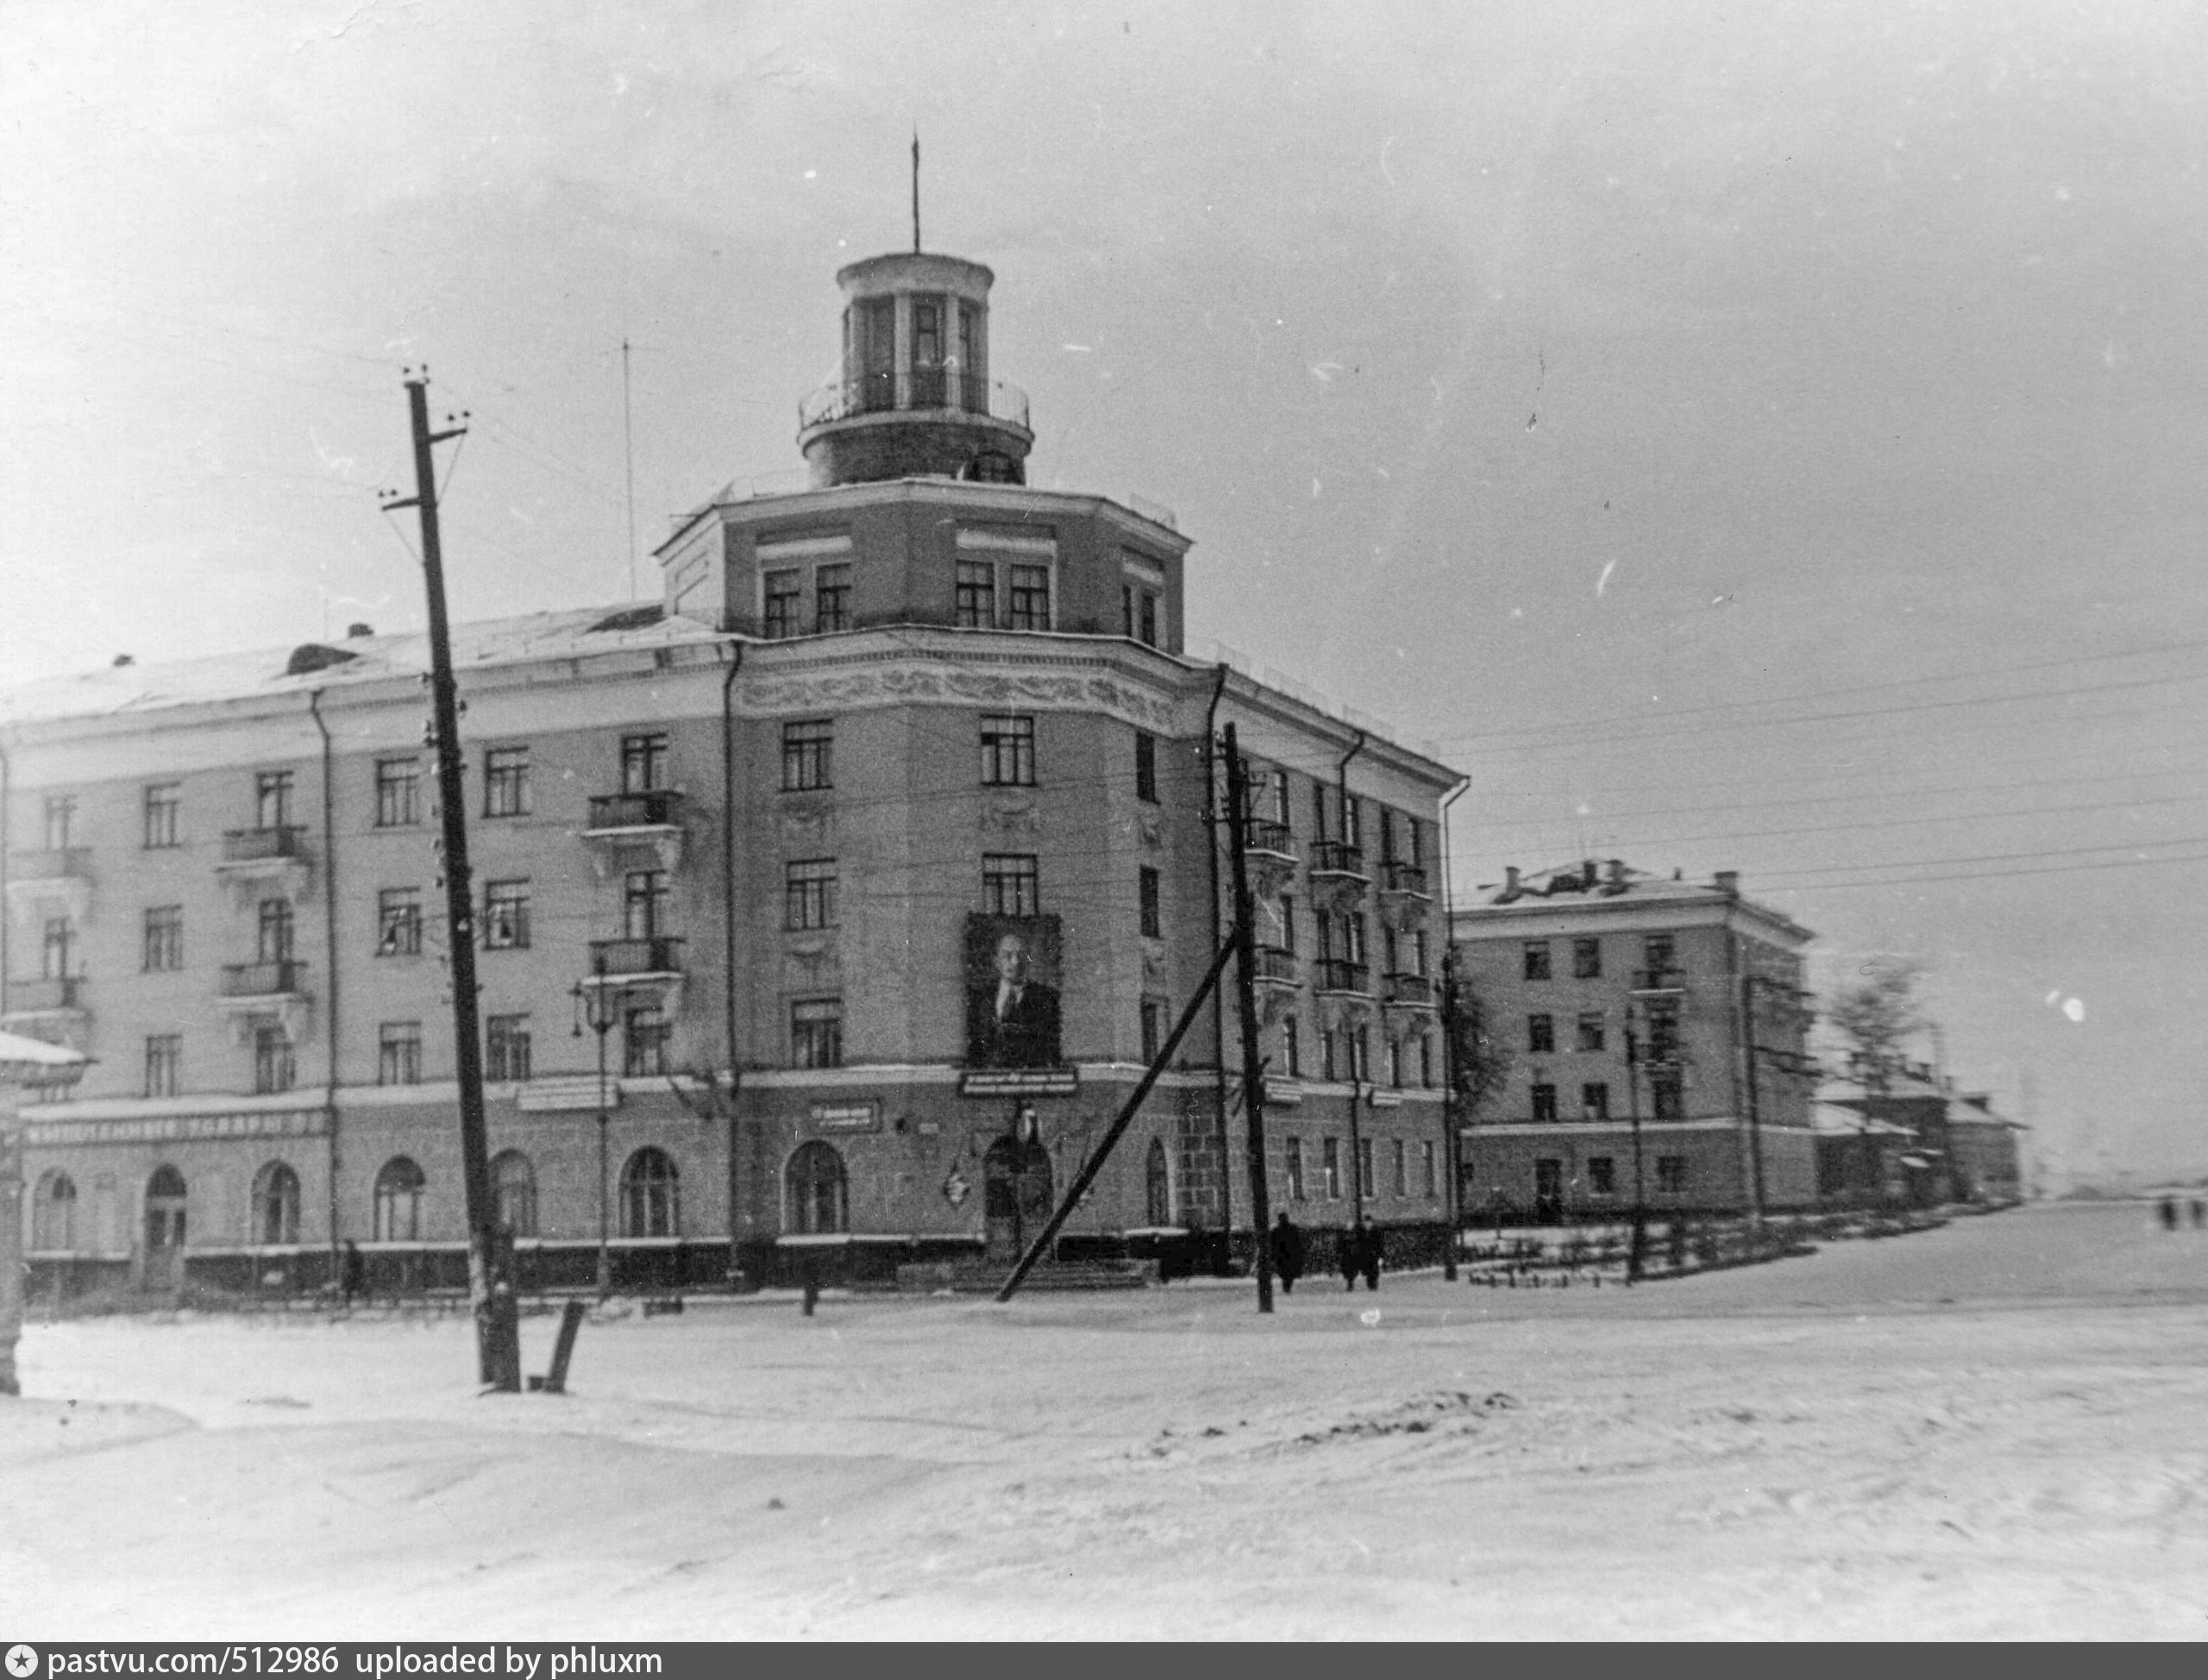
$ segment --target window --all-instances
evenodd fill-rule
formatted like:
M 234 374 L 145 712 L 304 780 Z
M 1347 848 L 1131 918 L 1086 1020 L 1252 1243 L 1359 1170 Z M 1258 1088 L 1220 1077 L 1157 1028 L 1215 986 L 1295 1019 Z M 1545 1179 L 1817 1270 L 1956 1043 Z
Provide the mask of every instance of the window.
M 1283 950 L 1292 955 L 1297 951 L 1296 933 L 1295 900 L 1293 895 L 1284 893 L 1278 897 L 1280 930 Z
M 912 328 L 913 337 L 913 362 L 915 369 L 939 369 L 944 360 L 941 304 L 934 299 L 914 299 L 912 305 Z M 921 403 L 916 397 L 915 406 L 938 406 L 940 403 Z
M 285 1163 L 276 1161 L 266 1163 L 256 1175 L 251 1189 L 251 1241 L 260 1245 L 285 1245 L 298 1243 L 300 1187 L 297 1173 Z
M 379 892 L 377 955 L 380 956 L 419 956 L 422 947 L 423 918 L 420 892 L 415 888 L 386 888 Z
M 376 800 L 375 825 L 383 828 L 416 825 L 421 821 L 420 805 L 421 769 L 417 760 L 408 758 L 378 761 L 376 767 Z
M 1590 1081 L 1583 1083 L 1581 1090 L 1583 1116 L 1589 1120 L 1607 1120 L 1609 1117 L 1609 1087 L 1604 1081 Z
M 1582 979 L 1600 977 L 1602 974 L 1601 945 L 1598 938 L 1575 938 L 1572 943 L 1572 977 Z
M 398 1157 L 386 1163 L 374 1181 L 373 1239 L 380 1242 L 408 1242 L 418 1240 L 422 1234 L 422 1213 L 427 1181 L 420 1167 L 408 1157 Z
M 1413 931 L 1411 940 L 1413 967 L 1410 972 L 1421 977 L 1427 977 L 1430 973 L 1427 931 L 1420 929 Z
M 180 1033 L 147 1036 L 144 1049 L 144 1094 L 148 1097 L 172 1097 L 179 1094 L 180 1080 L 182 1039 Z
M 1338 1033 L 1333 1028 L 1322 1028 L 1320 1034 L 1321 1077 L 1326 1081 L 1334 1081 L 1338 1076 Z
M 663 790 L 668 785 L 668 737 L 662 732 L 624 736 L 621 742 L 621 792 L 624 794 L 637 794 Z
M 531 1040 L 530 1015 L 523 1013 L 487 1016 L 485 1024 L 486 1056 L 486 1078 L 495 1082 L 526 1082 L 531 1076 Z
M 514 1238 L 532 1238 L 537 1235 L 536 1194 L 533 1167 L 527 1157 L 518 1150 L 507 1150 L 491 1160 L 494 1222 Z
M 1595 1194 L 1607 1196 L 1615 1194 L 1615 1159 L 1608 1156 L 1590 1156 L 1585 1161 L 1586 1176 L 1590 1192 Z
M 525 880 L 486 881 L 483 941 L 486 950 L 527 950 L 530 943 L 530 883 Z
M 262 831 L 283 829 L 291 825 L 294 776 L 291 771 L 265 771 L 258 774 L 256 780 L 256 828 Z
M 993 562 L 963 560 L 957 561 L 955 587 L 955 623 L 963 628 L 994 628 L 995 615 L 995 567 Z
M 67 917 L 48 918 L 43 923 L 41 949 L 41 978 L 52 980 L 71 978 L 71 966 L 74 948 L 74 925 Z
M 1140 1000 L 1138 1006 L 1142 1060 L 1146 1066 L 1157 1059 L 1165 1035 L 1165 1003 L 1156 998 L 1145 997 Z
M 1643 943 L 1644 967 L 1654 973 L 1662 973 L 1673 970 L 1678 967 L 1675 938 L 1671 934 L 1646 935 Z
M 53 851 L 66 850 L 72 844 L 76 799 L 69 795 L 51 795 L 44 799 L 44 849 Z
M 1308 1200 L 1308 1187 L 1302 1140 L 1298 1138 L 1289 1137 L 1284 1140 L 1284 1160 L 1288 1193 L 1290 1199 L 1298 1201 Z
M 1157 772 L 1157 741 L 1155 737 L 1145 731 L 1137 730 L 1135 736 L 1135 787 L 1138 800 L 1155 805 L 1159 802 Z
M 648 1147 L 637 1150 L 624 1165 L 620 1177 L 623 1237 L 630 1238 L 675 1237 L 680 1234 L 679 1175 L 674 1161 L 662 1150 Z
M 385 1086 L 416 1085 L 421 1082 L 421 1027 L 418 1020 L 380 1023 L 379 1036 L 379 1084 Z
M 1051 629 L 1051 576 L 1048 567 L 1013 563 L 1009 568 L 1007 628 L 1015 630 L 1046 631 Z
M 1527 1017 L 1527 1049 L 1529 1053 L 1553 1053 L 1554 1047 L 1553 1017 L 1546 1013 L 1533 1013 Z
M 1029 715 L 982 714 L 980 724 L 981 780 L 983 786 L 1032 786 L 1035 784 L 1035 719 Z
M 668 872 L 663 870 L 630 871 L 624 878 L 623 917 L 623 937 L 632 940 L 649 940 L 662 935 L 671 925 L 671 888 Z
M 1357 1142 L 1356 1158 L 1358 1178 L 1357 1190 L 1359 1198 L 1372 1198 L 1377 1196 L 1378 1189 L 1377 1180 L 1374 1171 L 1375 1141 L 1370 1136 L 1359 1138 Z
M 1439 1193 L 1436 1145 L 1432 1139 L 1421 1140 L 1421 1151 L 1422 1195 L 1428 1200 L 1437 1199 Z
M 181 906 L 149 907 L 145 912 L 143 933 L 142 969 L 147 973 L 181 971 L 183 965 L 183 913 Z
M 1650 1081 L 1654 1119 L 1661 1121 L 1677 1121 L 1685 1119 L 1681 1079 L 1676 1072 L 1653 1075 Z
M 486 753 L 484 815 L 487 818 L 505 818 L 527 815 L 531 808 L 529 753 L 527 747 L 492 748 Z
M 1688 1158 L 1679 1155 L 1661 1155 L 1656 1158 L 1657 1188 L 1660 1193 L 1680 1194 L 1686 1190 L 1689 1180 Z
M 1678 1017 L 1675 1010 L 1669 1008 L 1651 1008 L 1647 1018 L 1647 1040 L 1644 1060 L 1658 1065 L 1674 1063 L 1678 1058 Z
M 1421 1088 L 1430 1088 L 1433 1086 L 1433 1042 L 1431 1036 L 1421 1035 L 1418 1040 L 1419 1082 Z
M 1039 871 L 1038 857 L 1034 855 L 984 854 L 982 862 L 983 908 L 988 914 L 1030 918 L 1039 913 Z
M 33 1251 L 65 1251 L 75 1248 L 75 1216 L 78 1191 L 68 1174 L 58 1170 L 47 1173 L 40 1182 L 32 1203 L 32 1226 L 29 1247 Z
M 264 963 L 279 963 L 290 961 L 294 954 L 295 919 L 292 906 L 287 900 L 273 899 L 261 900 L 258 907 L 257 960 Z
M 787 1230 L 795 1234 L 828 1234 L 842 1232 L 847 1228 L 847 1180 L 841 1156 L 831 1144 L 815 1139 L 800 1145 L 793 1154 L 785 1170 Z
M 1158 646 L 1158 597 L 1147 592 L 1144 592 L 1139 595 L 1138 638 L 1147 646 Z
M 295 1050 L 288 1037 L 279 1026 L 262 1025 L 254 1030 L 254 1088 L 257 1094 L 267 1094 L 289 1091 L 295 1088 L 297 1076 Z
M 1132 640 L 1135 636 L 1136 623 L 1134 599 L 1135 592 L 1132 586 L 1122 585 L 1123 632 L 1126 637 Z
M 1524 943 L 1522 949 L 1522 978 L 1530 981 L 1546 981 L 1551 978 L 1550 950 L 1546 942 L 1531 941 Z
M 667 1050 L 672 1029 L 663 1009 L 656 1005 L 635 1005 L 622 1011 L 623 1047 L 622 1073 L 624 1077 L 639 1078 L 663 1075 L 667 1071 Z
M 1296 1019 L 1292 1016 L 1283 1019 L 1281 1025 L 1283 1055 L 1285 1073 L 1289 1078 L 1300 1077 L 1300 1026 Z
M 180 845 L 180 783 L 169 782 L 146 786 L 143 791 L 143 847 L 149 849 L 172 848 Z
M 1312 783 L 1313 837 L 1315 840 L 1324 840 L 1329 837 L 1329 805 L 1327 787 L 1322 782 L 1315 780 Z
M 791 1005 L 791 1042 L 792 1066 L 800 1069 L 825 1069 L 843 1066 L 843 1006 L 840 998 L 797 1000 Z
M 1170 1166 L 1163 1140 L 1153 1137 L 1145 1153 L 1145 1213 L 1148 1224 L 1153 1227 L 1170 1226 L 1173 1214 Z
M 837 925 L 837 863 L 833 858 L 793 861 L 786 868 L 786 928 L 792 931 L 825 929 Z
M 787 638 L 800 635 L 802 589 L 802 574 L 798 568 L 771 570 L 763 575 L 763 636 L 769 639 Z
M 782 744 L 782 787 L 784 791 L 811 791 L 832 787 L 832 724 L 825 719 L 785 724 Z
M 1399 1088 L 1402 1086 L 1402 1041 L 1391 1037 L 1386 1040 L 1384 1057 L 1388 1082 L 1390 1087 Z
M 850 629 L 850 599 L 852 568 L 849 563 L 820 564 L 815 570 L 815 633 L 826 634 Z
M 1140 865 L 1138 874 L 1140 933 L 1145 937 L 1162 938 L 1161 875 L 1157 869 Z
M 1557 1118 L 1557 1088 L 1552 1083 L 1537 1082 L 1530 1087 L 1531 1118 L 1534 1122 L 1553 1122 Z
M 1289 773 L 1283 768 L 1271 771 L 1272 800 L 1276 821 L 1285 830 L 1291 824 L 1291 806 Z
M 1606 1048 L 1605 1015 L 1598 1012 L 1590 1012 L 1579 1014 L 1577 1024 L 1577 1043 L 1580 1052 L 1601 1052 Z
M 1392 1141 L 1392 1192 L 1395 1196 L 1401 1199 L 1408 1197 L 1408 1143 L 1401 1138 Z
M 1339 1200 L 1342 1193 L 1339 1139 L 1328 1136 L 1321 1141 L 1321 1173 L 1324 1198 L 1329 1200 Z
M 1342 799 L 1342 839 L 1348 847 L 1362 850 L 1362 832 L 1361 816 L 1363 802 L 1360 797 L 1353 794 L 1345 794 Z
M 1388 862 L 1396 862 L 1396 815 L 1392 808 L 1384 806 L 1379 806 L 1379 852 L 1382 861 Z

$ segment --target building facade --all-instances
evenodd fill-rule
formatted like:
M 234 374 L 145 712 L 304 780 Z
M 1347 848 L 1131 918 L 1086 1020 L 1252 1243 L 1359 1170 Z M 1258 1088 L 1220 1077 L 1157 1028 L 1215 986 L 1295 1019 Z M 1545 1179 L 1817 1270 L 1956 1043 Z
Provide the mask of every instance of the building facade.
M 1438 802 L 1458 779 L 1433 760 L 1233 669 L 1183 655 L 1185 538 L 1160 511 L 1026 486 L 1026 398 L 988 375 L 988 270 L 917 253 L 846 267 L 844 375 L 800 408 L 806 491 L 708 500 L 661 548 L 662 599 L 636 607 L 537 615 L 457 629 L 493 1181 L 528 1282 L 586 1281 L 604 1254 L 618 1286 L 790 1276 L 800 1263 L 878 1275 L 906 1257 L 1014 1256 L 1081 1168 L 1189 1001 L 1228 921 L 1216 731 L 1233 722 L 1269 803 L 1250 845 L 1263 890 L 1276 1206 L 1416 1227 L 1442 1218 L 1443 1075 L 1435 987 L 1444 929 L 1424 871 L 1438 862 Z M 33 1259 L 47 1287 L 315 1287 L 355 1244 L 378 1286 L 459 1282 L 466 1235 L 422 638 L 363 628 L 336 645 L 110 670 L 17 691 L 0 702 L 7 922 L 4 1024 L 91 1053 L 83 1086 L 33 1117 L 24 1146 Z M 1070 1243 L 1112 1251 L 1144 1233 L 1247 1225 L 1239 1166 L 1237 1019 L 1231 991 L 1200 1019 L 1068 1228 Z
M 1843 1203 L 1932 1207 L 1954 1202 L 2004 1205 L 2023 1199 L 2018 1125 L 1993 1111 L 1990 1094 L 1959 1091 L 1953 1078 L 1928 1063 L 1897 1060 L 1880 1069 L 1860 1056 L 1848 1058 L 1820 1092 L 1819 1182 L 1826 1200 Z
M 1658 1213 L 1728 1213 L 1810 1206 L 1817 1196 L 1810 1108 L 1816 1082 L 1806 1045 L 1810 1015 L 1800 954 L 1813 935 L 1778 912 L 1744 898 L 1730 872 L 1705 883 L 1658 878 L 1592 859 L 1522 879 L 1515 868 L 1490 899 L 1455 910 L 1451 928 L 1464 1011 L 1479 1020 L 1480 1050 L 1493 1069 L 1487 1094 L 1461 1128 L 1465 1218 L 1542 1222 L 1621 1216 L 1640 1201 Z

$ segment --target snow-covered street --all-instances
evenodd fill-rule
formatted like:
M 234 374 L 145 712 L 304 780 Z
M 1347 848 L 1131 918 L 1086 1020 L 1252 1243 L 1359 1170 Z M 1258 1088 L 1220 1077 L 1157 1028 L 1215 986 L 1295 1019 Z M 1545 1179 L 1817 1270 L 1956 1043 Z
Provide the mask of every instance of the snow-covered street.
M 685 1315 L 586 1326 L 565 1397 L 476 1398 L 467 1326 L 373 1316 L 34 1323 L 22 1345 L 25 1400 L 0 1405 L 0 1601 L 9 1638 L 731 1638 L 750 1636 L 2199 1636 L 2208 1609 L 2208 1232 L 2156 1230 L 2146 1207 L 2030 1207 L 1901 1239 L 1841 1244 L 1776 1264 L 1622 1289 L 1509 1292 L 1396 1276 L 1376 1295 L 1308 1283 L 1264 1320 L 1244 1285 L 988 1301 L 831 1297 L 810 1320 L 788 1300 L 694 1303 Z M 543 1370 L 556 1320 L 524 1322 L 526 1363 Z

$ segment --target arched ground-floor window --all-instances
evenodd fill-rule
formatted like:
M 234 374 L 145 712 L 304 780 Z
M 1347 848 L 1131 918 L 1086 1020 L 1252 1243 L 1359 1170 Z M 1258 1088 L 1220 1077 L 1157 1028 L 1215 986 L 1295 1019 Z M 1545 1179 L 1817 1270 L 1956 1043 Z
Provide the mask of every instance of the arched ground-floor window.
M 848 1229 L 848 1197 L 845 1166 L 837 1149 L 816 1139 L 801 1145 L 790 1157 L 785 1170 L 787 1230 L 794 1234 L 841 1233 Z
M 491 1161 L 495 1221 L 511 1235 L 520 1238 L 537 1236 L 536 1192 L 533 1168 L 528 1157 L 519 1150 L 504 1150 Z
M 262 1245 L 292 1244 L 298 1240 L 300 1182 L 295 1171 L 285 1162 L 273 1161 L 265 1164 L 256 1175 L 252 1190 L 251 1213 L 251 1241 Z
M 422 1169 L 412 1159 L 401 1156 L 389 1160 L 380 1171 L 374 1184 L 373 1239 L 380 1242 L 405 1242 L 421 1239 L 421 1218 L 427 1182 Z
M 623 1236 L 630 1238 L 668 1237 L 680 1235 L 679 1175 L 674 1163 L 666 1153 L 654 1147 L 638 1149 L 623 1167 L 620 1182 Z
M 35 1251 L 57 1251 L 72 1250 L 76 1245 L 76 1206 L 78 1194 L 69 1175 L 57 1169 L 46 1174 L 38 1183 L 33 1201 L 31 1248 Z
M 1146 1206 L 1146 1222 L 1153 1227 L 1171 1226 L 1173 1211 L 1170 1169 L 1166 1149 L 1162 1139 L 1152 1138 L 1147 1152 L 1145 1168 Z

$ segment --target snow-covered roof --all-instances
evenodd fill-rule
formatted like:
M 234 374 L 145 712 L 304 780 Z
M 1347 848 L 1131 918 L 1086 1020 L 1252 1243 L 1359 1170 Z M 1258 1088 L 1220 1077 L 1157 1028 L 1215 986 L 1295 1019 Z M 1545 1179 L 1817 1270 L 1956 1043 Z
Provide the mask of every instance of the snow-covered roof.
M 1915 1129 L 1885 1119 L 1866 1119 L 1860 1110 L 1839 1103 L 1820 1100 L 1812 1106 L 1811 1129 L 1817 1133 L 1854 1137 L 1865 1135 L 1910 1138 L 1916 1136 Z
M 0 1031 L 0 1085 L 34 1085 L 72 1081 L 80 1075 L 89 1058 L 78 1051 L 27 1036 Z
M 427 632 L 413 631 L 167 661 L 121 663 L 94 672 L 39 681 L 0 691 L 0 726 L 131 713 L 425 674 L 430 667 Z M 547 659 L 722 639 L 712 625 L 645 604 L 536 613 L 455 625 L 452 630 L 454 666 L 460 673 Z

